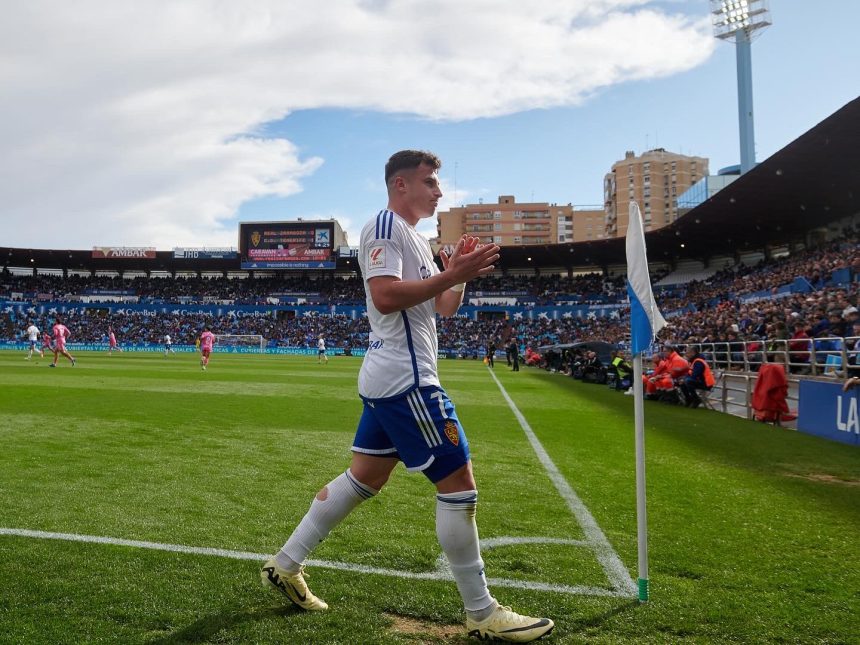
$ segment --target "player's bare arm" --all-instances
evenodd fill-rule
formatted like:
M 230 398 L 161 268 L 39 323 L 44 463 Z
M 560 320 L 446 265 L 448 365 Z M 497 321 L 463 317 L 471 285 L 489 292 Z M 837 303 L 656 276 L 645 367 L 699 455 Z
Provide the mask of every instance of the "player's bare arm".
M 467 241 L 462 238 L 447 262 L 447 267 L 442 272 L 424 280 L 401 280 L 393 276 L 380 276 L 369 279 L 368 284 L 374 306 L 380 313 L 387 314 L 403 310 L 427 301 L 449 290 L 456 285 L 460 284 L 493 271 L 495 262 L 499 259 L 499 246 L 489 245 L 476 249 L 469 253 L 461 253 Z

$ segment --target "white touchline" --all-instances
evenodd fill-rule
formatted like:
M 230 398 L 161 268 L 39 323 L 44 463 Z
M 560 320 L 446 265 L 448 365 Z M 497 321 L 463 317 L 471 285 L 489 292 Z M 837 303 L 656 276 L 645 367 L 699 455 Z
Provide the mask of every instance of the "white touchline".
M 492 370 L 488 368 L 489 372 L 518 421 L 534 451 L 561 496 L 583 529 L 587 541 L 594 551 L 610 582 L 619 595 L 637 597 L 638 588 L 594 518 L 576 493 L 558 469 L 538 439 L 527 421 Z
M 99 536 L 0 527 L 0 535 L 90 543 L 105 544 L 179 553 L 222 557 L 239 560 L 247 560 L 262 562 L 269 558 L 271 554 L 266 554 L 215 548 L 199 547 Z M 453 581 L 445 562 L 437 560 L 437 570 L 428 572 L 413 572 L 382 568 L 343 562 L 320 560 L 307 560 L 308 566 L 418 580 L 441 581 Z M 576 586 L 499 578 L 489 578 L 488 583 L 493 586 L 582 595 L 617 597 L 627 595 L 616 591 L 598 587 Z M 502 538 L 490 538 L 484 544 L 488 547 L 530 543 L 568 544 L 581 545 L 580 541 L 538 537 L 532 538 Z

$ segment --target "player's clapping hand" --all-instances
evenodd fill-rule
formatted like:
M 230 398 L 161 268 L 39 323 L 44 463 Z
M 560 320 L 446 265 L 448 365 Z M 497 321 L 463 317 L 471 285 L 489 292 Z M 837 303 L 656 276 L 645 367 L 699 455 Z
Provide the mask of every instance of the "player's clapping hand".
M 463 235 L 458 242 L 450 256 L 442 250 L 440 255 L 444 270 L 452 273 L 457 283 L 465 282 L 493 271 L 495 262 L 499 259 L 499 247 L 494 244 L 481 245 L 477 237 Z

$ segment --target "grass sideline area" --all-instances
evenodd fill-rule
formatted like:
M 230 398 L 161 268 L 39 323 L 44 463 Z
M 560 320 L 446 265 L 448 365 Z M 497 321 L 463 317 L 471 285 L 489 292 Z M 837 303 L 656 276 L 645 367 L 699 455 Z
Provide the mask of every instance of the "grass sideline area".
M 337 357 L 321 367 L 312 356 L 213 355 L 209 370 L 202 373 L 194 355 L 80 353 L 74 369 L 64 358 L 56 370 L 19 352 L 0 353 L 0 528 L 88 535 L 263 554 L 276 552 L 321 486 L 347 467 L 350 443 L 361 408 L 355 389 L 360 359 Z M 545 643 L 796 642 L 851 643 L 860 635 L 860 450 L 709 411 L 647 404 L 646 434 L 652 601 L 642 606 L 630 598 L 495 587 L 496 598 L 522 612 L 554 618 L 557 628 Z M 454 583 L 311 567 L 310 587 L 331 605 L 330 612 L 302 614 L 259 585 L 259 561 L 104 544 L 0 534 L 0 643 L 400 643 L 469 642 Z M 556 465 L 590 511 L 632 576 L 637 576 L 632 398 L 530 368 L 514 374 L 498 363 L 495 372 Z M 558 494 L 485 366 L 475 361 L 440 361 L 441 378 L 469 435 L 480 494 L 478 520 L 482 538 L 533 537 L 581 540 L 585 534 Z M 415 573 L 434 571 L 439 553 L 434 530 L 434 494 L 423 476 L 409 475 L 400 466 L 381 495 L 364 503 L 311 557 Z M 500 546 L 484 551 L 488 576 L 528 582 L 610 588 L 593 551 L 576 545 L 543 543 Z

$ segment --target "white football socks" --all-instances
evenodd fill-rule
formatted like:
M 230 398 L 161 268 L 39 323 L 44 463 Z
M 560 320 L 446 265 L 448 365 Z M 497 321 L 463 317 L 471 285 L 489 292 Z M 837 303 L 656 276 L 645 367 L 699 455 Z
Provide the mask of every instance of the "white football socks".
M 436 523 L 437 537 L 450 565 L 451 570 L 466 610 L 473 619 L 482 620 L 491 613 L 497 604 L 489 592 L 484 571 L 484 564 L 481 556 L 476 521 L 477 491 L 470 490 L 456 493 L 437 494 Z
M 276 556 L 276 561 L 279 566 L 293 573 L 297 573 L 310 552 L 314 548 L 326 538 L 332 529 L 363 501 L 377 494 L 377 491 L 360 482 L 348 470 L 327 484 L 325 500 L 315 497 L 309 510 Z

